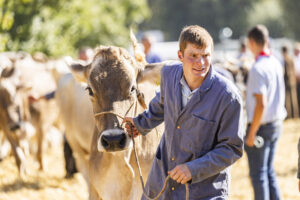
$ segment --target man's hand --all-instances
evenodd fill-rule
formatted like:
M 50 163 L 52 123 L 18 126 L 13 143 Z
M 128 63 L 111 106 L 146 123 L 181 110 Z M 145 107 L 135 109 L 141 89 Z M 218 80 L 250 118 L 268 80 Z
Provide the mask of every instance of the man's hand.
M 140 135 L 140 134 L 137 129 L 136 129 L 134 125 L 133 118 L 129 117 L 125 117 L 123 120 L 122 125 L 124 122 L 125 124 L 126 122 L 125 127 L 130 137 L 133 135 L 135 137 L 139 135 Z M 131 132 L 132 129 L 132 134 Z
M 168 173 L 173 180 L 178 182 L 179 183 L 184 184 L 186 183 L 192 179 L 192 175 L 187 165 L 185 164 L 180 164 L 182 165 L 177 165 L 175 168 L 168 172 Z
M 254 146 L 255 138 L 257 136 L 253 136 L 249 134 L 247 137 L 245 142 L 247 146 L 252 147 Z

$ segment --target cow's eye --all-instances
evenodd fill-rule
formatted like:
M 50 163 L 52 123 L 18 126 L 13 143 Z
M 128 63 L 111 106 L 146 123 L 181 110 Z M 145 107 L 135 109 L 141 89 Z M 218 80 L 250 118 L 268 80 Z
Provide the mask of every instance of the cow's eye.
M 90 96 L 94 96 L 94 94 L 92 90 L 88 85 L 86 88 L 86 91 L 87 89 Z
M 136 87 L 135 86 L 132 86 L 130 91 L 131 95 L 134 91 L 135 93 Z

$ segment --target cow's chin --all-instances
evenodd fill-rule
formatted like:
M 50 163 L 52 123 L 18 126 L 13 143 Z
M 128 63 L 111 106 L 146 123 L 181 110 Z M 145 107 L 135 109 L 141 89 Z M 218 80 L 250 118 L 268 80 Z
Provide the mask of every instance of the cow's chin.
M 115 153 L 127 150 L 132 148 L 133 145 L 131 139 L 128 135 L 128 134 L 123 131 L 125 130 L 119 129 L 107 129 L 101 133 L 97 140 L 97 150 L 100 152 L 106 152 Z

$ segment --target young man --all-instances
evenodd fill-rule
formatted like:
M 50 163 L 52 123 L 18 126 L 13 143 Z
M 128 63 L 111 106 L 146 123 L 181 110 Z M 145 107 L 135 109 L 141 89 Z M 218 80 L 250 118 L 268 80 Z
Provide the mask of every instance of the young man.
M 211 59 L 213 48 L 213 41 L 210 35 L 204 28 L 195 25 L 186 27 L 182 31 L 179 38 L 180 48 L 178 56 L 181 63 L 164 66 L 161 72 L 161 80 L 160 91 L 150 103 L 148 110 L 134 118 L 127 118 L 123 121 L 132 123 L 135 127 L 132 134 L 136 136 L 140 133 L 145 135 L 152 129 L 164 121 L 165 125 L 165 130 L 160 142 L 146 185 L 146 193 L 151 197 L 157 196 L 163 186 L 164 180 L 169 174 L 171 178 L 164 193 L 160 199 L 169 200 L 181 200 L 185 198 L 185 183 L 189 183 L 189 194 L 191 200 L 220 199 L 226 199 L 228 195 L 228 189 L 230 182 L 229 170 L 232 164 L 243 155 L 243 136 L 244 130 L 241 98 L 232 82 L 217 73 L 211 65 Z M 127 123 L 126 127 L 129 133 L 130 129 Z
M 245 150 L 248 156 L 250 175 L 251 178 L 256 200 L 274 200 L 280 199 L 279 190 L 273 165 L 275 150 L 277 142 L 282 130 L 282 123 L 287 114 L 284 106 L 285 102 L 285 88 L 284 83 L 283 68 L 278 60 L 270 52 L 268 40 L 269 35 L 266 27 L 262 25 L 257 25 L 248 32 L 248 36 L 249 48 L 256 58 L 256 61 L 250 71 L 248 77 L 246 100 L 246 105 L 248 124 L 247 134 L 245 144 Z M 260 148 L 254 146 L 256 136 L 262 137 L 264 141 L 264 145 Z

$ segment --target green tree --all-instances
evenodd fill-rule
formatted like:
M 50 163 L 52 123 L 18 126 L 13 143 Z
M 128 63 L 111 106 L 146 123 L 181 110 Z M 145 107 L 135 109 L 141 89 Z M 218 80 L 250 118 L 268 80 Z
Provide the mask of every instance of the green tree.
M 13 18 L 13 22 L 12 26 L 1 33 L 2 37 L 9 36 L 9 40 L 5 45 L 6 50 L 24 50 L 29 52 L 40 51 L 52 56 L 56 56 L 68 54 L 75 55 L 78 48 L 85 46 L 89 46 L 94 47 L 100 44 L 105 44 L 125 46 L 129 43 L 129 27 L 134 26 L 142 22 L 149 13 L 146 0 L 85 0 L 87 1 L 76 0 L 15 0 L 13 5 L 7 6 L 8 9 L 1 13 L 12 13 Z
M 211 33 L 215 40 L 219 40 L 219 31 L 224 27 L 230 27 L 233 31 L 233 38 L 237 38 L 242 35 L 247 31 L 248 25 L 247 20 L 248 12 L 256 1 L 250 0 L 187 0 L 149 0 L 149 5 L 153 13 L 151 20 L 145 22 L 141 27 L 143 29 L 147 29 L 160 28 L 165 34 L 167 40 L 177 40 L 181 29 L 186 25 L 197 24 L 203 26 Z
M 249 26 L 253 26 L 257 24 L 264 24 L 268 29 L 270 33 L 270 36 L 275 38 L 288 36 L 288 31 L 284 31 L 285 29 L 285 25 L 284 20 L 282 16 L 282 9 L 279 3 L 279 0 L 263 0 L 258 2 L 253 6 L 253 7 L 248 13 L 248 22 Z
M 300 1 L 298 0 L 280 0 L 280 4 L 282 7 L 283 16 L 286 23 L 285 22 L 286 26 L 285 31 L 289 32 L 291 37 L 292 37 L 297 40 L 300 40 L 300 28 L 299 24 L 298 19 L 300 19 L 300 14 L 299 16 L 300 8 Z

